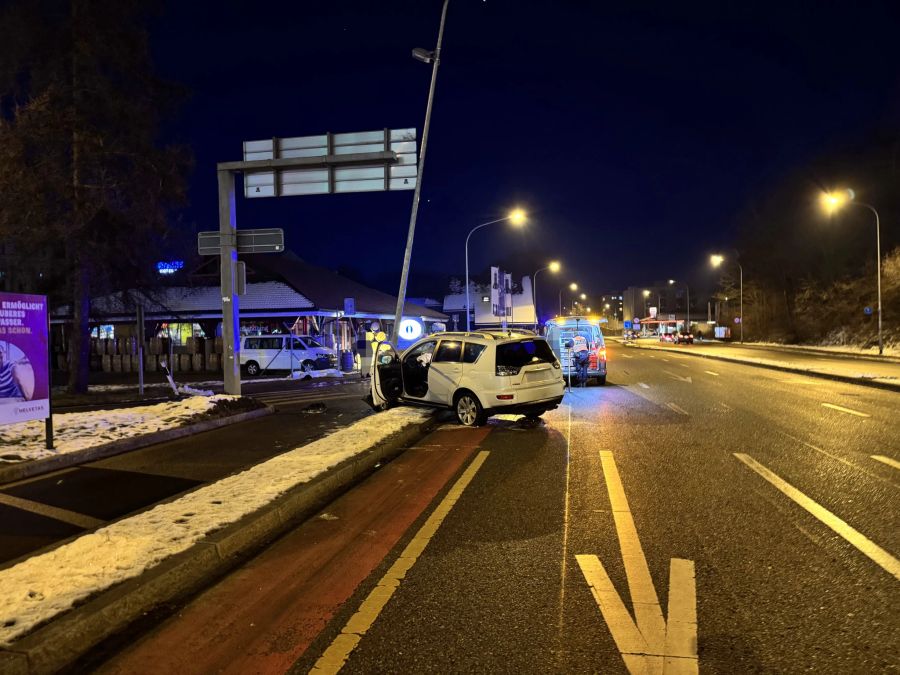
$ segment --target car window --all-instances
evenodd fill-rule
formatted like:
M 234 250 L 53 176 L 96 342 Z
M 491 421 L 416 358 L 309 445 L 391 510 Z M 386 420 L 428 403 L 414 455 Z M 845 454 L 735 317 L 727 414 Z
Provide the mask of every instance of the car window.
M 435 354 L 433 362 L 452 362 L 457 363 L 461 361 L 462 343 L 458 341 L 442 340 Z
M 410 350 L 404 359 L 406 363 L 418 362 L 419 365 L 426 366 L 430 364 L 437 342 L 433 340 L 430 340 L 419 345 Z
M 485 344 L 466 342 L 463 351 L 463 363 L 475 363 L 481 354 L 485 349 Z
M 497 347 L 496 366 L 521 367 L 538 363 L 554 363 L 556 358 L 547 342 L 542 339 L 528 339 L 502 344 Z
M 310 348 L 321 348 L 324 346 L 314 339 L 307 337 L 303 337 L 302 339 L 306 344 Z
M 259 349 L 259 338 L 245 338 L 244 349 Z
M 307 348 L 303 341 L 298 338 L 293 338 L 293 350 L 306 350 Z
M 260 345 L 259 349 L 270 350 L 280 350 L 282 347 L 283 341 L 281 337 L 271 337 L 267 338 L 260 338 L 259 341 Z

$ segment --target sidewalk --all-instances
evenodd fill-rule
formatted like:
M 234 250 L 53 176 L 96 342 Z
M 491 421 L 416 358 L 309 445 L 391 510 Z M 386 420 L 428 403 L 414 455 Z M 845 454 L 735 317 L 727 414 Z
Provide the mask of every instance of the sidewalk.
M 830 354 L 825 351 L 811 351 L 753 344 L 744 346 L 731 343 L 696 343 L 692 345 L 671 345 L 648 339 L 625 342 L 626 347 L 670 352 L 768 368 L 839 381 L 900 391 L 900 361 L 893 358 L 881 359 L 868 356 L 856 357 L 846 354 Z
M 94 645 L 156 607 L 201 588 L 208 580 L 222 574 L 246 555 L 311 513 L 312 509 L 412 443 L 432 425 L 433 414 L 410 408 L 400 408 L 366 417 L 313 442 L 295 448 L 170 501 L 72 539 L 66 543 L 0 571 L 0 672 L 53 672 L 67 665 Z

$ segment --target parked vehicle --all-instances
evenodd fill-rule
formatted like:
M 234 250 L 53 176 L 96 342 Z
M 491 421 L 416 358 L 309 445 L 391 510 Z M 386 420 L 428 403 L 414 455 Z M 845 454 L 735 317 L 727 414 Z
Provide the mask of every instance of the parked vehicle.
M 333 349 L 324 347 L 311 336 L 294 336 L 291 343 L 291 336 L 286 334 L 274 334 L 272 335 L 242 336 L 240 347 L 240 363 L 249 376 L 255 376 L 266 370 L 299 370 L 310 371 L 337 367 L 337 357 Z
M 519 332 L 477 331 L 456 333 L 443 333 L 420 339 L 399 355 L 392 346 L 384 344 L 379 349 L 373 369 L 372 386 L 373 403 L 377 405 L 400 402 L 452 409 L 460 423 L 467 426 L 482 426 L 490 415 L 502 413 L 521 414 L 535 423 L 541 414 L 558 406 L 563 397 L 564 385 L 559 361 L 544 337 Z
M 673 333 L 661 333 L 659 337 L 659 342 L 676 343 L 676 335 Z
M 588 346 L 589 356 L 587 373 L 588 381 L 592 379 L 601 385 L 605 385 L 607 372 L 607 353 L 603 336 L 597 320 L 584 317 L 574 316 L 572 317 L 560 317 L 549 321 L 545 324 L 547 340 L 561 364 L 564 376 L 568 377 L 570 371 L 573 378 L 577 376 L 577 366 L 574 362 L 573 354 L 566 346 L 569 341 L 573 341 L 576 336 L 584 337 Z
M 674 344 L 693 344 L 694 340 L 693 334 L 682 332 L 674 334 Z

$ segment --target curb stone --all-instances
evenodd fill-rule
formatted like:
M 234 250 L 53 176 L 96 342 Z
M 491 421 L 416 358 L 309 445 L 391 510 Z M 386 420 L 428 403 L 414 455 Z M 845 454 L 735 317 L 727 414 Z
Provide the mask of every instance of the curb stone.
M 631 348 L 653 351 L 659 351 L 709 359 L 797 374 L 840 382 L 865 386 L 896 392 L 900 392 L 900 383 L 879 382 L 871 379 L 828 373 L 822 371 L 808 370 L 786 366 L 748 361 L 735 357 L 707 354 L 664 347 L 643 347 L 632 344 Z
M 276 411 L 270 406 L 225 417 L 202 421 L 196 423 L 109 442 L 88 448 L 45 458 L 0 466 L 0 484 L 17 481 L 26 478 L 47 473 L 86 462 L 101 459 L 165 442 L 272 414 Z
M 256 552 L 262 546 L 309 517 L 338 495 L 373 471 L 379 463 L 392 459 L 435 426 L 438 416 L 434 415 L 420 423 L 412 424 L 362 454 L 350 458 L 308 482 L 296 486 L 269 504 L 197 542 L 189 549 L 167 559 L 137 577 L 125 581 L 89 599 L 0 650 L 0 672 L 4 675 L 41 675 L 54 673 L 71 665 L 104 640 L 163 604 L 175 602 L 197 592 Z

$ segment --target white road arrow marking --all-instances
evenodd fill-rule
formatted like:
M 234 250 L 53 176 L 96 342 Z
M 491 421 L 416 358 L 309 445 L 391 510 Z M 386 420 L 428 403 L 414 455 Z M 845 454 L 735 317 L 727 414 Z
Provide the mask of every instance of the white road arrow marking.
M 684 382 L 691 384 L 692 380 L 691 376 L 683 377 L 669 371 L 661 371 L 676 380 Z
M 664 619 L 615 461 L 611 452 L 601 450 L 600 455 L 634 611 L 633 619 L 599 559 L 596 555 L 575 555 L 581 569 L 629 672 L 633 674 L 696 674 L 699 670 L 697 642 L 696 586 L 694 561 L 673 558 L 670 562 L 668 621 Z

